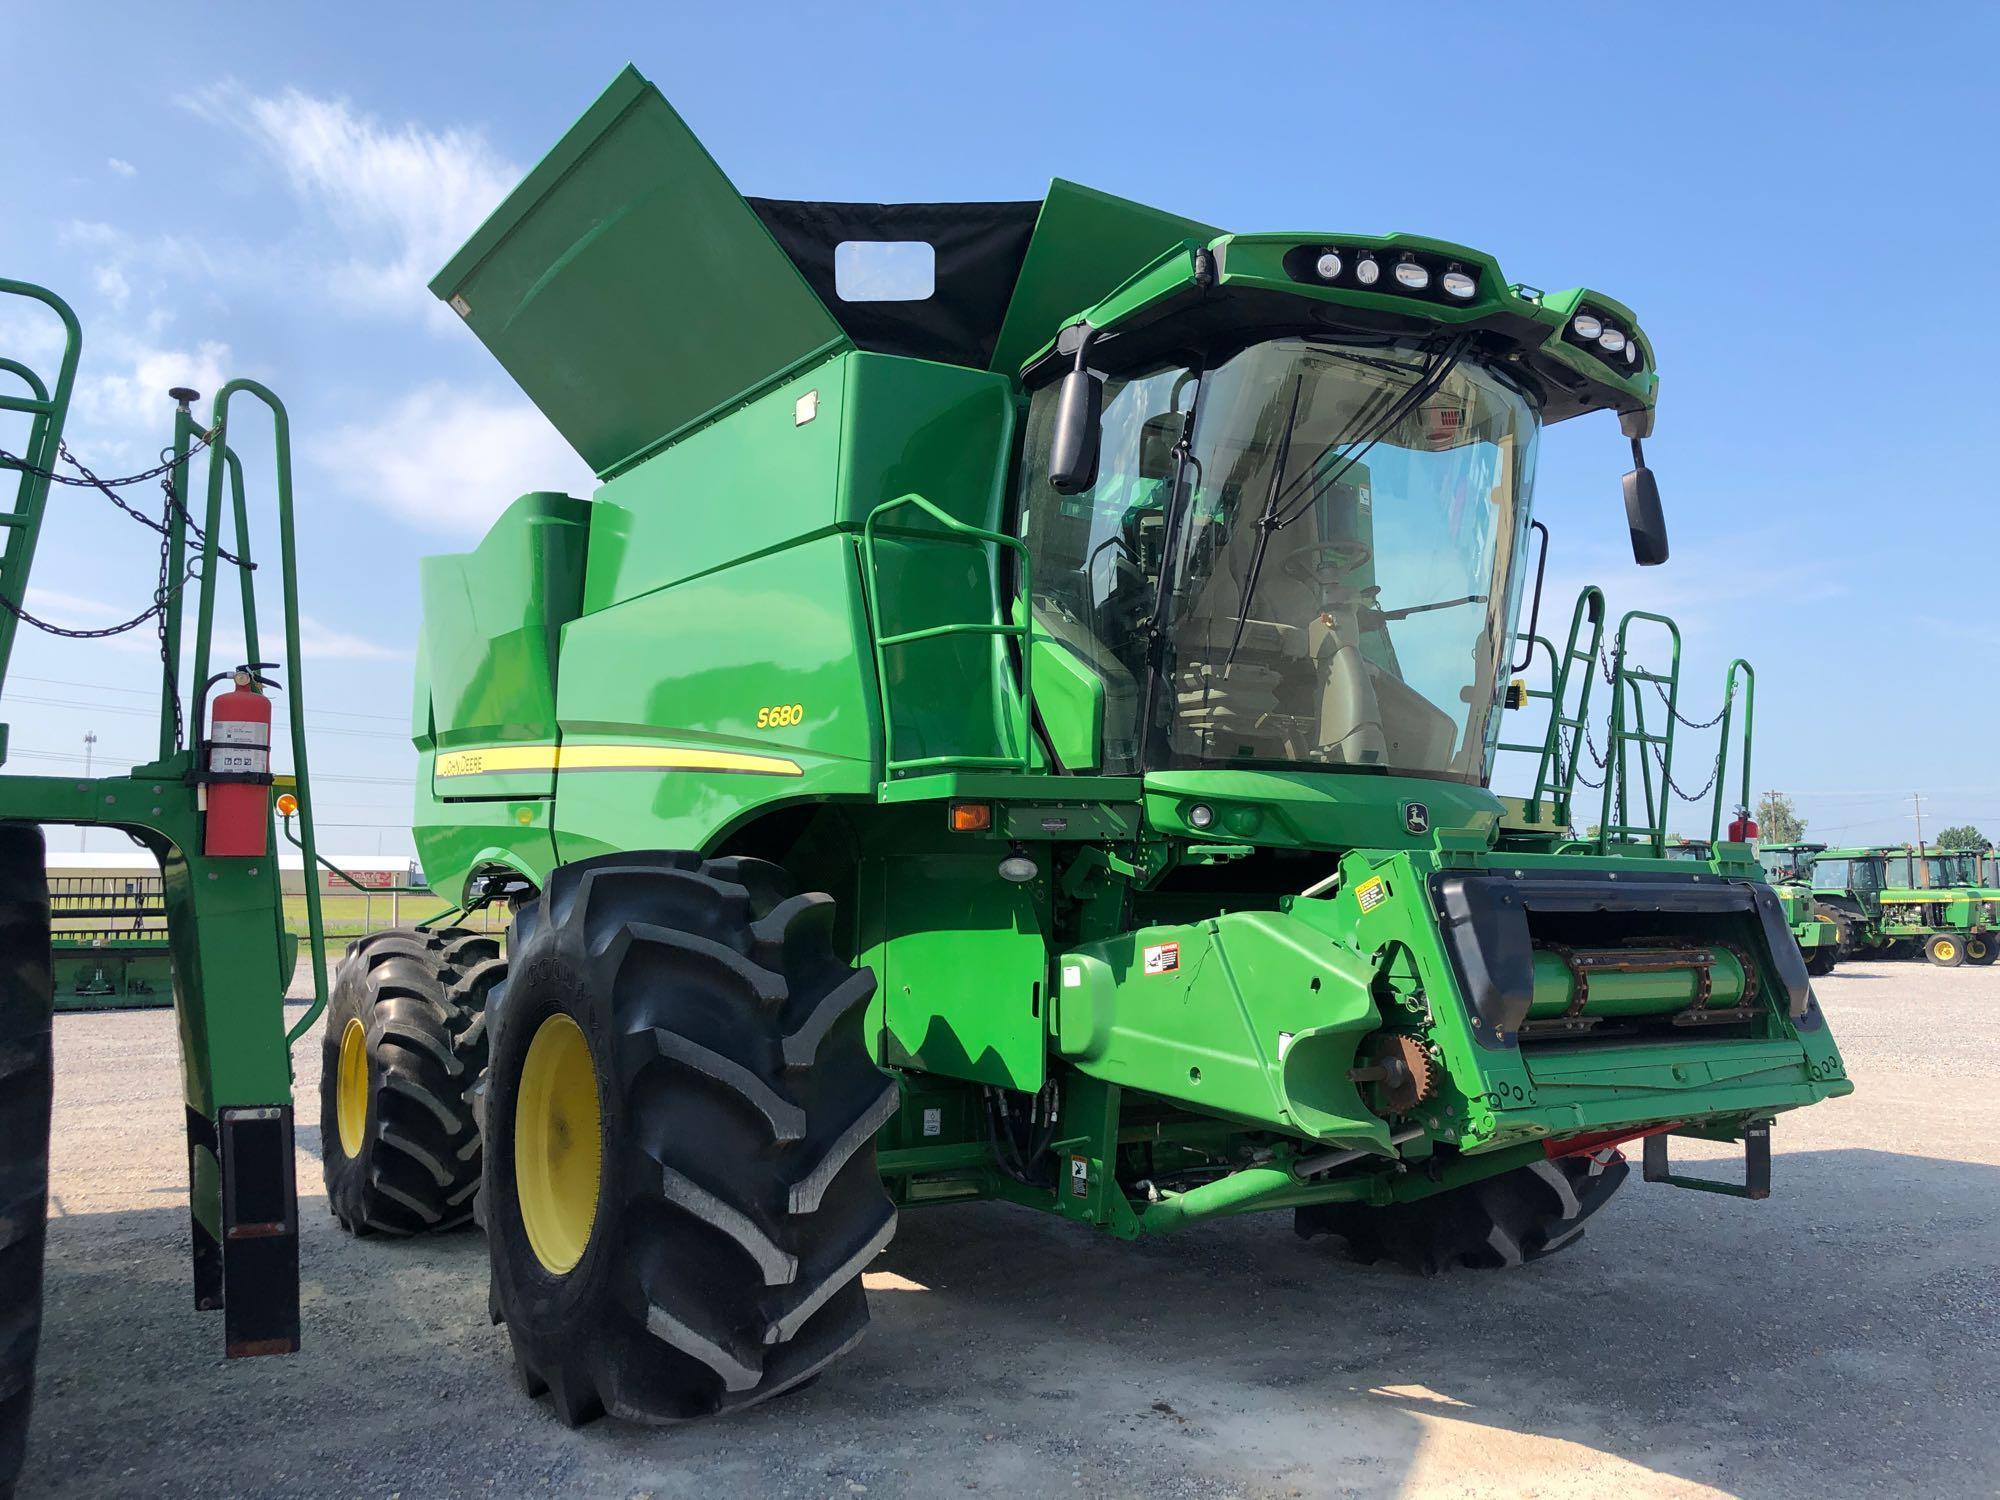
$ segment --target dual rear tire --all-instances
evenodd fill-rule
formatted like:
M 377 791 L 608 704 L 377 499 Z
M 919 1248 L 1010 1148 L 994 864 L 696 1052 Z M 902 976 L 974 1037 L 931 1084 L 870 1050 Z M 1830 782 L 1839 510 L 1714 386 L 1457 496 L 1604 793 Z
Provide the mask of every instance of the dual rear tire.
M 321 1111 L 328 1186 L 336 1215 L 357 1232 L 413 1233 L 458 1223 L 476 1204 L 489 1244 L 491 1316 L 506 1324 L 523 1384 L 573 1426 L 607 1413 L 646 1424 L 682 1421 L 751 1405 L 804 1383 L 859 1340 L 869 1319 L 861 1272 L 893 1235 L 896 1213 L 877 1175 L 874 1138 L 899 1105 L 897 1085 L 871 1061 L 861 1023 L 874 978 L 836 956 L 831 898 L 794 892 L 783 871 L 761 861 L 643 852 L 603 856 L 556 869 L 543 892 L 517 911 L 504 960 L 481 934 L 389 932 L 356 943 L 342 964 L 327 1022 Z

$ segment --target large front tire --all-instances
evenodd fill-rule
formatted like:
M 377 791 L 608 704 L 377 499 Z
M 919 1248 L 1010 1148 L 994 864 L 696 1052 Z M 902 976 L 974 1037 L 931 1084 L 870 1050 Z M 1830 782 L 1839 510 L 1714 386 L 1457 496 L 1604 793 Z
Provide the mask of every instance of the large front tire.
M 449 1229 L 470 1221 L 481 1176 L 480 1142 L 468 1093 L 487 1061 L 486 1001 L 506 969 L 494 936 L 459 928 L 428 931 L 411 928 L 377 932 L 350 945 L 335 974 L 325 1023 L 321 1084 L 321 1157 L 331 1211 L 350 1233 L 409 1235 Z
M 756 1403 L 809 1379 L 860 1339 L 869 1319 L 861 1271 L 893 1234 L 896 1215 L 876 1172 L 874 1136 L 898 1108 L 898 1087 L 870 1061 L 861 1021 L 874 976 L 843 963 L 832 949 L 833 903 L 825 895 L 792 895 L 781 871 L 757 861 L 641 853 L 603 856 L 557 869 L 540 898 L 518 912 L 509 940 L 510 975 L 493 999 L 491 1068 L 482 1101 L 492 1314 L 507 1325 L 527 1392 L 551 1395 L 559 1417 L 573 1426 L 603 1413 L 650 1424 L 688 1420 Z
M 25 1457 L 41 1319 L 53 1073 L 51 1042 L 53 981 L 43 839 L 38 827 L 0 823 L 0 1500 L 12 1496 Z
M 1330 1233 L 1342 1237 L 1350 1257 L 1367 1265 L 1383 1259 L 1426 1276 L 1454 1268 L 1505 1269 L 1537 1260 L 1573 1245 L 1583 1234 L 1585 1221 L 1605 1204 L 1630 1171 L 1622 1155 L 1612 1152 L 1545 1160 L 1421 1199 L 1380 1207 L 1347 1202 L 1295 1209 L 1295 1231 L 1304 1237 Z

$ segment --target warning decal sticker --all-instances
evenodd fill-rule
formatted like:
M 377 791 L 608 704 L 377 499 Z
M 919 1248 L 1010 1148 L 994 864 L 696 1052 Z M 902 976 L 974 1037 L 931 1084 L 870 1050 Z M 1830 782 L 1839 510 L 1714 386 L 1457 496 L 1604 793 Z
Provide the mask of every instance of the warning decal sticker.
M 1163 944 L 1145 946 L 1143 953 L 1143 973 L 1149 976 L 1161 975 L 1176 972 L 1180 966 L 1180 946 L 1177 941 Z
M 1374 877 L 1356 887 L 1356 898 L 1362 912 L 1367 913 L 1384 902 L 1389 895 L 1382 877 Z

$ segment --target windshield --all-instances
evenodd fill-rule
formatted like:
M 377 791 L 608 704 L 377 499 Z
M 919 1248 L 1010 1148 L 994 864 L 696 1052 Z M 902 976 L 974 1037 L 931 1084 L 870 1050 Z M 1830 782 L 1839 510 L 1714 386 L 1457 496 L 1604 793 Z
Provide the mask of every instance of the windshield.
M 1667 845 L 1665 852 L 1667 858 L 1694 861 L 1709 861 L 1713 856 L 1712 848 L 1708 844 L 1685 840 Z
M 1760 849 L 1759 858 L 1768 878 L 1774 882 L 1815 880 L 1813 854 L 1808 851 L 1778 848 L 1774 849 Z
M 1106 383 L 1099 479 L 1088 493 L 1060 497 L 1045 479 L 1055 392 L 1039 392 L 1031 410 L 1022 481 L 1024 535 L 1031 546 L 1035 624 L 1105 683 L 1104 770 L 1166 764 L 1364 767 L 1483 781 L 1518 583 L 1514 565 L 1526 519 L 1538 420 L 1526 399 L 1491 371 L 1406 347 L 1283 339 L 1256 345 L 1202 373 L 1176 368 Z M 1174 443 L 1186 440 L 1189 463 L 1176 496 Z
M 1926 855 L 1925 862 L 1929 877 L 1929 885 L 1934 888 L 1978 886 L 1979 882 L 1975 856 L 1968 854 Z
M 1883 887 L 1903 889 L 1915 888 L 1917 884 L 1913 858 L 1908 855 L 1887 856 L 1881 863 Z
M 1849 860 L 1820 858 L 1814 861 L 1812 867 L 1812 882 L 1818 890 L 1870 890 L 1878 888 L 1879 881 L 1872 884 L 1864 884 L 1857 878 L 1855 868 Z

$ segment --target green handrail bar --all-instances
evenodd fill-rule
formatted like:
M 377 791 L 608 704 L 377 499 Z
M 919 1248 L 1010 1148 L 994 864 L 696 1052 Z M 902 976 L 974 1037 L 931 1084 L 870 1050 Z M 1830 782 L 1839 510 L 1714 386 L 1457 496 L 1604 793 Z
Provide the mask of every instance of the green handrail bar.
M 288 412 L 277 396 L 257 381 L 236 378 L 223 385 L 213 400 L 209 430 L 218 436 L 211 448 L 202 575 L 201 636 L 197 643 L 198 661 L 207 665 L 207 625 L 212 617 L 212 600 L 227 445 L 220 439 L 228 430 L 228 404 L 239 392 L 260 401 L 269 409 L 273 422 L 288 709 L 302 845 L 308 873 L 318 866 L 303 705 L 302 658 L 297 597 L 297 555 L 293 508 L 291 447 Z M 324 928 L 317 879 L 306 879 L 305 888 L 314 1002 L 287 1034 L 287 1045 L 296 1043 L 320 1017 L 329 1001 L 323 954 Z
M 0 607 L 0 685 L 4 683 L 20 621 L 14 611 L 22 605 L 50 485 L 47 475 L 58 458 L 81 349 L 81 327 L 72 309 L 54 293 L 30 283 L 0 277 L 0 294 L 42 303 L 56 314 L 64 327 L 64 348 L 53 389 L 23 364 L 11 359 L 0 361 L 0 369 L 22 380 L 34 395 L 29 399 L 8 396 L 0 404 L 5 410 L 32 415 L 30 435 L 16 466 L 22 474 L 7 521 L 0 532 L 0 600 L 10 607 Z M 4 731 L 0 731 L 0 762 L 5 758 Z
M 1597 849 L 1608 854 L 1611 845 L 1641 834 L 1656 857 L 1664 857 L 1667 833 L 1665 816 L 1678 711 L 1681 639 L 1677 624 L 1671 618 L 1651 611 L 1631 610 L 1622 617 L 1615 636 L 1611 686 L 1613 691 Z M 1658 624 L 1667 631 L 1671 645 L 1669 670 L 1663 674 L 1632 666 L 1627 638 L 1632 624 L 1642 621 Z M 1643 825 L 1627 822 L 1630 750 L 1638 748 L 1647 819 Z M 1667 715 L 1664 733 L 1655 735 L 1646 729 L 1643 685 L 1658 684 L 1665 690 Z M 1654 747 L 1658 747 L 1662 786 L 1656 801 L 1652 776 Z M 1618 817 L 1614 820 L 1614 799 Z
M 900 771 L 949 767 L 960 769 L 1011 769 L 1027 772 L 1033 770 L 1033 737 L 1028 727 L 1031 711 L 1032 622 L 960 622 L 886 635 L 881 632 L 879 615 L 871 609 L 871 637 L 883 731 L 883 780 L 888 781 Z M 1020 752 L 1018 756 L 941 755 L 899 760 L 894 756 L 894 731 L 887 666 L 886 649 L 916 642 L 962 635 L 1013 637 L 1021 640 L 1020 701 Z M 1030 561 L 1027 545 L 1019 538 L 971 525 L 952 516 L 921 495 L 911 493 L 877 504 L 865 519 L 862 532 L 862 548 L 871 598 L 877 596 L 876 533 L 881 517 L 904 506 L 915 506 L 940 524 L 947 534 L 918 533 L 931 540 L 1006 547 L 1018 555 L 1022 593 L 1029 591 Z
M 1721 840 L 1723 800 L 1739 676 L 1742 680 L 1744 704 L 1741 727 L 1741 787 L 1738 805 L 1747 816 L 1751 803 L 1751 757 L 1754 705 L 1754 671 L 1746 660 L 1737 657 L 1729 664 L 1725 682 L 1725 699 L 1722 715 L 1710 839 L 1712 844 Z

